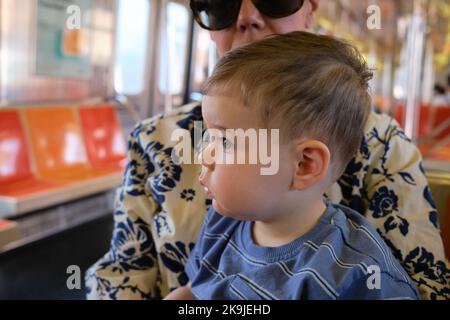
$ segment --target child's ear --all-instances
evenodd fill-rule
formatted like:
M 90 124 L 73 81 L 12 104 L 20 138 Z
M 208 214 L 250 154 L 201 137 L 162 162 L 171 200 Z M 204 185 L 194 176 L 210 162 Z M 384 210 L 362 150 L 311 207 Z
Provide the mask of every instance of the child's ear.
M 304 190 L 314 185 L 324 177 L 328 169 L 330 161 L 330 152 L 327 146 L 322 142 L 315 140 L 308 140 L 294 145 L 295 151 L 295 165 L 294 176 L 292 182 L 292 188 L 299 190 Z

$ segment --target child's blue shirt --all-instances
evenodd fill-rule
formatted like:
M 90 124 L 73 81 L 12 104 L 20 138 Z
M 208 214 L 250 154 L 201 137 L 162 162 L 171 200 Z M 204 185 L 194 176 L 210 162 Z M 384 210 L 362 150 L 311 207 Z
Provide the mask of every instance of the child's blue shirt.
M 212 207 L 208 212 L 197 242 L 189 258 L 186 269 L 194 295 L 199 299 L 378 299 L 418 299 L 419 295 L 412 281 L 394 257 L 382 238 L 363 216 L 345 206 L 327 203 L 327 209 L 316 226 L 304 235 L 288 244 L 278 247 L 262 247 L 254 244 L 251 234 L 251 221 L 239 221 L 219 215 Z

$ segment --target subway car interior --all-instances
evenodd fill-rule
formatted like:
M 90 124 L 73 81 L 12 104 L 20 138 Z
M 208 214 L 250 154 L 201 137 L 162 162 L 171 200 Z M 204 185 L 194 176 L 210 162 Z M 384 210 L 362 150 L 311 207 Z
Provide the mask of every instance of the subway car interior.
M 86 299 L 85 272 L 109 251 L 115 230 L 114 211 L 121 195 L 115 191 L 128 179 L 124 173 L 129 162 L 130 135 L 139 123 L 149 118 L 172 112 L 187 104 L 201 102 L 203 85 L 220 58 L 217 46 L 206 29 L 198 25 L 187 0 L 0 0 L 0 299 Z M 309 32 L 349 40 L 360 51 L 374 74 L 370 82 L 371 105 L 375 112 L 387 114 L 395 120 L 422 155 L 422 165 L 436 209 L 447 262 L 450 257 L 450 0 L 321 0 Z M 402 177 L 406 181 L 411 178 L 406 172 Z M 383 203 L 387 208 L 393 203 Z

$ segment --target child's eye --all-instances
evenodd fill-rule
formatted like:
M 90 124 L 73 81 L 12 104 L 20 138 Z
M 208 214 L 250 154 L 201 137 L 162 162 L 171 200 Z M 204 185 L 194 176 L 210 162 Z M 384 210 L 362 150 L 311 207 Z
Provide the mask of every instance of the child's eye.
M 221 138 L 223 139 L 223 144 L 224 150 L 229 150 L 233 147 L 233 143 L 229 140 L 225 138 Z
M 209 130 L 206 130 L 203 135 L 203 143 L 209 144 L 211 139 L 210 135 L 208 131 Z

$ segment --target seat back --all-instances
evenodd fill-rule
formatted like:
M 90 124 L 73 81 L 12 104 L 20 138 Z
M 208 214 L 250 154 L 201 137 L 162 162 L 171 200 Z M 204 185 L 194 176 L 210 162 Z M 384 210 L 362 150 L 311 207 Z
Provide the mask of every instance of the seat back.
M 435 128 L 439 126 L 441 124 L 446 121 L 450 118 L 450 106 L 436 106 L 435 109 L 434 122 L 433 127 Z M 441 132 L 436 138 L 438 140 L 442 139 L 450 135 L 450 124 L 446 129 Z
M 404 127 L 404 106 L 399 104 L 399 105 L 396 106 L 395 109 L 394 117 L 397 122 L 403 127 Z
M 423 104 L 422 103 L 420 107 L 419 122 L 419 136 L 423 136 L 429 133 L 430 131 L 429 119 L 429 115 L 430 111 L 428 105 Z M 405 125 L 405 109 L 403 105 L 397 105 L 395 111 L 394 117 L 397 121 L 404 129 Z
M 73 108 L 69 107 L 47 107 L 45 108 L 29 108 L 24 111 L 26 122 L 28 126 L 32 152 L 36 163 L 36 176 L 47 179 L 58 178 L 62 172 L 72 172 L 75 177 L 77 170 L 83 170 L 89 168 L 80 128 Z
M 0 111 L 0 184 L 16 181 L 32 175 L 30 165 L 29 155 L 25 135 L 18 110 L 6 109 Z
M 112 165 L 121 165 L 126 156 L 126 147 L 124 137 L 117 117 L 115 108 L 112 105 L 106 105 L 85 106 L 78 108 L 82 130 L 88 158 L 90 163 L 94 168 Z

